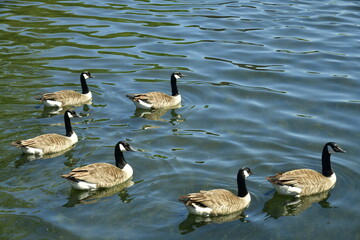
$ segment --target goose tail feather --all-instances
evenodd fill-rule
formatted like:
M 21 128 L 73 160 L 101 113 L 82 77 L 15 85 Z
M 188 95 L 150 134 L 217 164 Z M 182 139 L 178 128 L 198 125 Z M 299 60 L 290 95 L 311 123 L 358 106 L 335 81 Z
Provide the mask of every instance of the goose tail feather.
M 11 143 L 12 146 L 21 147 L 22 146 L 21 141 L 20 139 L 19 141 L 15 141 Z
M 39 95 L 34 97 L 36 98 L 34 99 L 38 100 L 42 100 L 43 99 L 43 95 Z
M 179 201 L 184 203 L 187 204 L 190 200 L 189 196 L 187 195 L 182 195 L 184 196 L 180 196 L 178 199 Z
M 127 97 L 131 100 L 135 99 L 135 94 L 127 94 L 126 97 Z
M 71 172 L 70 174 L 65 174 L 61 175 L 61 177 L 71 181 L 78 182 L 78 180 L 73 176 L 72 176 Z
M 277 175 L 273 176 L 267 176 L 266 179 L 267 180 L 271 183 L 274 184 L 279 185 L 283 185 L 283 183 L 279 180 L 279 176 Z

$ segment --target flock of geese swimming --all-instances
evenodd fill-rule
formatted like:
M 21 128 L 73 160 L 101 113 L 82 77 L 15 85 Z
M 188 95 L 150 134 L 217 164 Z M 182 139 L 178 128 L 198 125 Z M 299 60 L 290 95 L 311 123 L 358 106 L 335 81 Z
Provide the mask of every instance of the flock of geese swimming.
M 322 173 L 309 169 L 298 169 L 266 177 L 266 178 L 274 187 L 279 194 L 298 197 L 311 195 L 324 192 L 333 188 L 336 182 L 336 176 L 331 167 L 330 157 L 332 152 L 346 152 L 333 142 L 329 142 L 324 145 L 322 152 Z M 250 194 L 246 187 L 245 179 L 253 173 L 247 166 L 239 169 L 237 176 L 238 193 L 236 195 L 229 191 L 224 189 L 217 189 L 188 194 L 179 197 L 179 201 L 184 203 L 190 213 L 198 215 L 209 216 L 225 215 L 241 211 L 249 205 L 251 200 Z M 133 174 L 133 169 L 126 161 L 122 152 L 131 151 L 135 151 L 126 141 L 119 141 L 115 146 L 115 165 L 107 163 L 95 163 L 73 169 L 70 173 L 61 176 L 69 181 L 73 188 L 79 190 L 93 190 L 111 187 L 125 182 L 131 178 Z M 20 148 L 25 154 L 42 155 L 59 152 L 71 148 L 74 144 L 78 142 L 78 137 L 72 128 L 70 119 L 78 116 L 75 111 L 69 110 L 65 110 L 64 117 L 66 135 L 53 134 L 45 134 L 29 139 L 12 142 L 12 145 Z M 171 73 L 171 86 L 172 94 L 170 95 L 160 92 L 153 92 L 137 94 L 128 94 L 127 97 L 135 104 L 137 108 L 148 109 L 171 108 L 181 103 L 181 96 L 177 87 L 177 79 L 186 76 L 178 72 Z M 91 100 L 92 96 L 87 84 L 86 80 L 93 77 L 89 71 L 83 71 L 80 76 L 80 80 L 82 88 L 82 93 L 70 90 L 65 90 L 44 94 L 40 97 L 36 97 L 46 106 L 59 108 L 65 106 L 82 104 Z

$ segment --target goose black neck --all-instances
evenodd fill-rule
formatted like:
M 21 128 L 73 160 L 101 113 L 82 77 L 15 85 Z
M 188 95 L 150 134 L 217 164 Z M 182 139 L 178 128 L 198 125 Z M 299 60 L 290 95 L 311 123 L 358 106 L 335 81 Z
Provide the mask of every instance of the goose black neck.
M 330 159 L 331 155 L 328 150 L 328 145 L 325 145 L 322 152 L 322 174 L 327 177 L 330 177 L 333 173 L 331 166 L 331 164 Z
M 239 171 L 237 177 L 238 193 L 238 197 L 245 197 L 248 193 L 246 186 L 245 179 L 245 175 L 244 175 L 243 171 Z
M 65 112 L 64 116 L 64 120 L 66 132 L 66 136 L 69 137 L 73 134 L 73 132 L 71 124 L 70 117 L 68 116 L 68 112 Z
M 171 75 L 171 82 L 172 96 L 176 96 L 180 94 L 179 93 L 177 86 L 177 80 L 175 76 L 173 75 Z
M 116 145 L 115 150 L 115 156 L 116 166 L 121 169 L 123 169 L 127 163 L 125 159 L 124 160 L 123 152 L 120 150 L 119 145 Z
M 85 78 L 82 73 L 80 80 L 81 81 L 82 93 L 82 94 L 86 94 L 89 93 L 89 89 Z

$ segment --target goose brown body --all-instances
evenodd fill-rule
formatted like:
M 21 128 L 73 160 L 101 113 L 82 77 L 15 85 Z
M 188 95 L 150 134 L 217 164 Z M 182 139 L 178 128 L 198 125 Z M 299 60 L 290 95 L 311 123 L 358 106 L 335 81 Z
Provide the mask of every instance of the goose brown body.
M 61 106 L 73 105 L 77 105 L 88 102 L 92 99 L 92 95 L 91 92 L 84 94 L 71 90 L 60 90 L 62 91 L 58 91 L 50 93 L 45 93 L 40 100 L 42 102 L 48 101 L 49 100 L 59 102 L 61 103 Z
M 249 168 L 240 168 L 237 175 L 238 192 L 238 196 L 229 191 L 224 189 L 216 189 L 207 191 L 203 190 L 197 193 L 192 193 L 185 195 L 179 197 L 179 201 L 184 203 L 190 213 L 198 215 L 211 216 L 225 215 L 240 211 L 247 207 L 250 203 L 251 199 L 250 193 L 248 193 L 245 182 L 245 178 L 251 174 L 253 174 Z
M 326 191 L 334 187 L 336 181 L 336 177 L 335 172 L 332 177 L 326 177 L 320 173 L 316 171 L 309 169 L 298 169 L 282 173 L 278 173 L 274 176 L 270 176 L 266 178 L 270 183 L 277 185 L 285 185 L 301 189 L 300 193 L 295 195 L 306 196 Z
M 282 173 L 278 173 L 274 176 L 269 176 L 265 178 L 271 183 L 272 183 L 276 191 L 281 194 L 285 195 L 302 196 L 306 196 L 315 194 L 323 192 L 329 190 L 333 188 L 336 182 L 336 174 L 332 171 L 330 159 L 331 151 L 336 152 L 346 152 L 333 142 L 329 142 L 324 145 L 322 153 L 322 173 L 309 169 L 298 169 L 289 171 Z
M 179 95 L 175 96 L 171 96 L 167 94 L 160 92 L 150 92 L 148 93 L 132 94 L 128 94 L 127 97 L 134 102 L 136 106 L 140 108 L 144 108 L 143 105 L 139 104 L 139 102 L 141 103 L 142 102 L 152 107 L 148 107 L 150 108 L 156 109 L 163 108 L 167 108 L 178 105 L 181 101 L 181 96 Z
M 42 135 L 29 139 L 25 140 L 21 140 L 13 142 L 12 145 L 17 147 L 24 148 L 29 148 L 42 149 L 42 154 L 45 154 L 58 152 L 66 149 L 69 148 L 74 145 L 77 141 L 77 136 L 75 141 L 75 136 L 72 136 L 72 138 L 63 135 L 52 133 L 54 134 L 46 134 Z
M 207 191 L 202 190 L 198 193 L 191 193 L 187 195 L 179 197 L 179 200 L 187 206 L 191 208 L 196 208 L 196 205 L 206 208 L 212 209 L 212 211 L 208 213 L 215 216 L 220 215 L 224 215 L 239 211 L 247 207 L 250 203 L 249 198 L 241 198 L 229 191 L 224 189 L 215 189 Z
M 91 183 L 96 185 L 96 188 L 108 188 L 117 185 L 126 181 L 132 177 L 132 172 L 127 172 L 111 164 L 105 163 L 95 163 L 86 166 L 80 167 L 74 169 L 68 174 L 62 175 L 62 177 L 76 182 L 81 181 Z

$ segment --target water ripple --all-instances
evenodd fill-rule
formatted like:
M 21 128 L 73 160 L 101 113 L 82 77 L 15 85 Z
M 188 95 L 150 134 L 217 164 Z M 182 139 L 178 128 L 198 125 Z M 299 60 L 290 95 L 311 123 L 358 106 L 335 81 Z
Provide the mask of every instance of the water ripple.
M 0 224 L 8 236 L 53 237 L 49 230 L 63 236 L 76 239 L 80 228 L 90 230 L 81 232 L 81 238 L 92 239 L 126 237 L 130 239 L 178 238 L 184 232 L 189 239 L 202 238 L 236 238 L 240 235 L 255 239 L 266 238 L 275 234 L 279 238 L 313 239 L 326 222 L 332 229 L 321 233 L 325 239 L 352 239 L 359 230 L 355 220 L 360 214 L 355 183 L 360 181 L 357 158 L 359 97 L 358 88 L 360 54 L 358 49 L 360 6 L 356 1 L 220 1 L 112 1 L 80 1 L 3 1 L 0 11 L 1 78 L 0 99 L 2 144 L 1 177 L 0 193 L 2 198 L 0 211 L 12 222 L 30 223 L 34 228 L 30 236 L 28 228 L 20 226 L 16 231 L 4 220 Z M 87 69 L 97 77 L 88 84 L 93 93 L 93 103 L 74 109 L 85 117 L 73 126 L 80 140 L 75 147 L 62 155 L 30 161 L 8 144 L 21 137 L 30 137 L 49 132 L 64 133 L 55 126 L 62 117 L 43 109 L 34 97 L 38 93 L 69 89 L 80 90 L 79 73 Z M 268 218 L 263 209 L 282 210 L 282 198 L 272 197 L 272 187 L 263 177 L 279 171 L 305 167 L 320 170 L 321 148 L 326 141 L 336 141 L 347 151 L 346 155 L 333 155 L 333 167 L 338 175 L 338 182 L 325 202 L 331 209 L 314 203 L 293 217 Z M 63 207 L 71 194 L 69 186 L 59 176 L 72 168 L 96 162 L 113 162 L 113 145 L 124 138 L 140 151 L 125 155 L 134 170 L 134 185 L 91 204 L 74 204 L 71 208 Z M 253 199 L 243 218 L 219 224 L 197 223 L 192 217 L 188 219 L 186 209 L 177 200 L 178 195 L 203 189 L 223 188 L 236 192 L 236 171 L 241 166 L 251 167 L 257 174 L 248 179 L 248 187 Z M 182 107 L 161 111 L 140 111 L 124 96 L 128 93 L 154 91 L 170 92 L 170 73 L 178 70 L 188 76 L 177 81 L 182 97 Z M 265 208 L 266 202 L 273 207 Z

